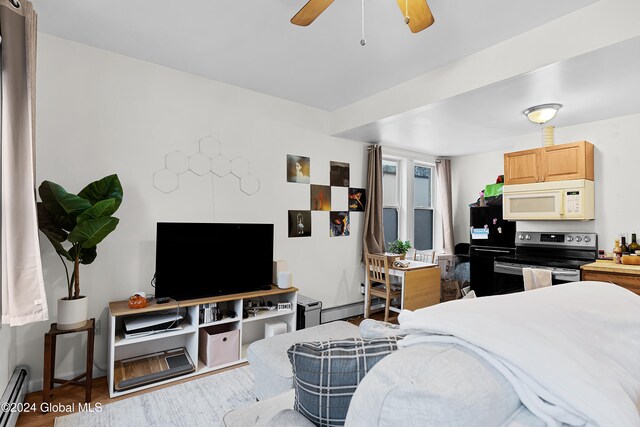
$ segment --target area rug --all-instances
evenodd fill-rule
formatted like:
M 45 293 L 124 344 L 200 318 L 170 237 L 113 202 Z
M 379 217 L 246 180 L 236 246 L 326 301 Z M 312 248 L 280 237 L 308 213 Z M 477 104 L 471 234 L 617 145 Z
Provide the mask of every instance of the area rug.
M 56 418 L 54 427 L 161 426 L 189 427 L 196 426 L 221 426 L 223 417 L 229 411 L 256 402 L 253 394 L 254 386 L 254 375 L 249 365 L 238 368 L 205 377 L 119 401 L 102 406 L 102 412 L 81 412 Z

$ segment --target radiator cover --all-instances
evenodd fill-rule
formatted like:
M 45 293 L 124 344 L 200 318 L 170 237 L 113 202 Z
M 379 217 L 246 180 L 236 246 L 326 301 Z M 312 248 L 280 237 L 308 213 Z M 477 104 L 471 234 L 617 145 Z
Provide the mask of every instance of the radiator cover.
M 29 373 L 28 368 L 24 366 L 16 368 L 0 400 L 0 405 L 8 404 L 23 403 L 27 392 Z M 4 412 L 0 411 L 0 427 L 15 427 L 19 414 L 18 412 Z

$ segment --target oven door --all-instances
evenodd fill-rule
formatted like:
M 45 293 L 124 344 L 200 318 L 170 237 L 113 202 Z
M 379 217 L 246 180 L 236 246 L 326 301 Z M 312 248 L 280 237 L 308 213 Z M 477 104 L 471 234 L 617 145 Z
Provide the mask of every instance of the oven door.
M 531 268 L 551 270 L 552 274 L 552 285 L 556 285 L 580 280 L 580 270 L 574 269 L 553 268 L 549 267 L 495 261 L 494 266 L 494 290 L 495 294 L 504 294 L 524 291 L 524 286 L 522 268 Z

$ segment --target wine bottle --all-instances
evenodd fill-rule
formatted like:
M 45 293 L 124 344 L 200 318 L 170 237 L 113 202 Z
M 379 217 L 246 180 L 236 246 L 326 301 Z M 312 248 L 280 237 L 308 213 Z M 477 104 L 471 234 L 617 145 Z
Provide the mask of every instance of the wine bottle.
M 624 236 L 621 237 L 621 242 L 620 246 L 622 253 L 623 254 L 627 254 L 629 253 L 629 249 L 627 245 L 626 244 L 626 237 Z
M 632 233 L 631 242 L 629 245 L 629 250 L 630 254 L 634 254 L 637 252 L 636 251 L 640 250 L 640 244 L 637 243 L 636 238 L 636 233 Z

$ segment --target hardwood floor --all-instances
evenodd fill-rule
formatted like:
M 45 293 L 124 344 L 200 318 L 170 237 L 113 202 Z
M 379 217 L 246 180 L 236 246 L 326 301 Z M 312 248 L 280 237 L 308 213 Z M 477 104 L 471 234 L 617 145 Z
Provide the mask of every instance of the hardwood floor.
M 374 312 L 369 318 L 380 321 L 384 321 L 384 311 L 378 311 L 380 312 Z M 348 322 L 352 323 L 357 326 L 364 320 L 364 316 L 359 316 L 347 319 Z M 389 319 L 389 323 L 398 324 L 398 319 L 396 313 L 391 313 Z
M 93 379 L 92 394 L 92 407 L 97 403 L 104 405 L 120 400 L 140 395 L 149 392 L 206 376 L 215 374 L 241 366 L 247 365 L 247 363 L 190 378 L 173 382 L 172 383 L 114 398 L 109 397 L 107 381 L 107 377 L 101 377 Z M 27 394 L 25 401 L 30 404 L 35 404 L 37 412 L 23 412 L 20 416 L 17 423 L 17 427 L 53 427 L 56 417 L 70 414 L 70 412 L 56 412 L 42 413 L 40 409 L 42 402 L 42 391 Z M 75 404 L 75 412 L 79 411 L 78 404 L 84 402 L 84 389 L 80 387 L 67 387 L 54 393 L 51 402 L 52 405 L 68 405 Z M 358 316 L 346 320 L 358 326 L 364 320 L 364 316 Z M 378 312 L 372 314 L 371 318 L 378 320 L 384 320 L 384 312 Z M 397 323 L 397 315 L 389 319 L 391 323 Z
M 107 382 L 107 376 L 93 379 L 91 408 L 97 403 L 104 405 L 120 400 L 140 395 L 157 390 L 192 380 L 215 374 L 239 367 L 247 365 L 247 363 L 243 363 L 235 366 L 173 382 L 172 383 L 114 398 L 109 397 Z M 35 404 L 37 412 L 23 412 L 19 417 L 17 423 L 17 427 L 53 427 L 56 417 L 68 415 L 72 412 L 56 412 L 42 413 L 40 410 L 42 402 L 42 391 L 27 394 L 24 403 Z M 67 387 L 54 393 L 51 401 L 52 409 L 57 405 L 69 405 L 74 404 L 74 412 L 78 412 L 78 403 L 84 403 L 84 388 L 78 387 Z

